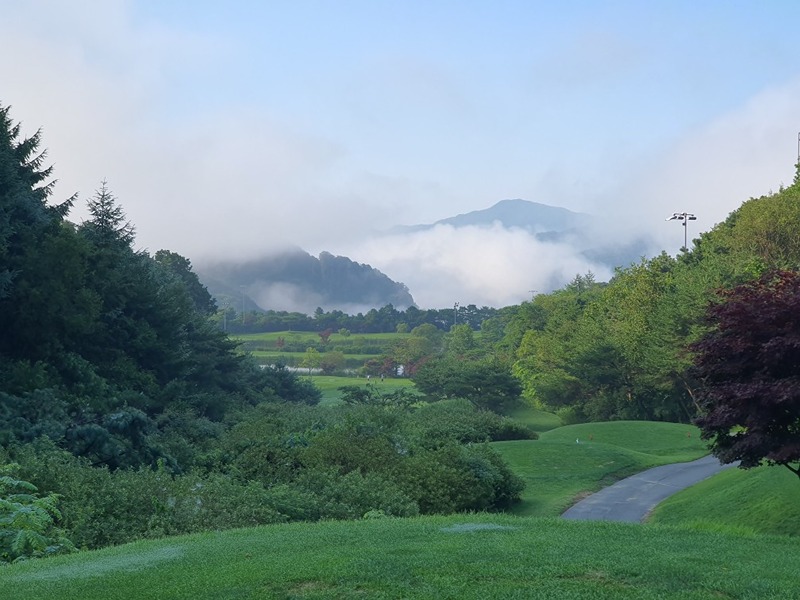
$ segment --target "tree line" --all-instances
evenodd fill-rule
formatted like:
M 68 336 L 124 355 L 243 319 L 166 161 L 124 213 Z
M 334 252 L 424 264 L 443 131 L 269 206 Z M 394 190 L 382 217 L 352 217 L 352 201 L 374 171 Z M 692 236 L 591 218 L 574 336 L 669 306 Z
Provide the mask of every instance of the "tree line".
M 466 324 L 476 330 L 481 327 L 482 322 L 498 315 L 501 309 L 471 304 L 443 309 L 419 309 L 415 305 L 401 311 L 389 304 L 378 309 L 373 308 L 366 312 L 351 315 L 339 310 L 326 311 L 319 306 L 312 315 L 292 311 L 260 310 L 240 311 L 232 303 L 226 308 L 219 311 L 213 316 L 219 327 L 233 334 L 288 331 L 322 331 L 329 329 L 336 331 L 344 329 L 354 333 L 378 333 L 407 332 L 418 326 L 428 324 L 446 332 L 455 324 Z

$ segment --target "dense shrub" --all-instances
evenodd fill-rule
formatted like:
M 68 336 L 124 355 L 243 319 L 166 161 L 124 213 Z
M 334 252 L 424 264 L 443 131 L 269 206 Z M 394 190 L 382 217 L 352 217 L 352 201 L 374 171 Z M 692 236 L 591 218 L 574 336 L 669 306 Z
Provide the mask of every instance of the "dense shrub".
M 173 476 L 165 468 L 110 471 L 107 467 L 93 467 L 85 460 L 58 449 L 46 439 L 22 448 L 16 453 L 22 475 L 42 489 L 52 490 L 61 496 L 62 525 L 68 536 L 78 547 L 95 548 L 122 543 L 141 538 L 152 538 L 212 529 L 221 529 L 286 521 L 288 517 L 272 507 L 270 492 L 257 482 L 241 483 L 222 474 Z
M 409 425 L 422 444 L 429 447 L 452 440 L 464 443 L 521 439 L 536 439 L 538 435 L 523 425 L 513 420 L 490 411 L 477 409 L 470 401 L 462 399 L 438 401 L 421 407 L 410 416 Z

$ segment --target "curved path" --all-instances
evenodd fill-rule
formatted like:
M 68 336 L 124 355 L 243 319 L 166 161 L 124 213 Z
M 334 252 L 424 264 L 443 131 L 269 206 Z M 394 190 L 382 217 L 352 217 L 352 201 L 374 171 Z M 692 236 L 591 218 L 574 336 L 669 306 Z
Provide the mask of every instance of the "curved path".
M 578 502 L 562 514 L 562 518 L 578 520 L 597 520 L 635 522 L 641 522 L 656 505 L 666 498 L 735 464 L 722 465 L 715 456 L 709 455 L 691 462 L 663 465 L 648 470 L 622 480 Z

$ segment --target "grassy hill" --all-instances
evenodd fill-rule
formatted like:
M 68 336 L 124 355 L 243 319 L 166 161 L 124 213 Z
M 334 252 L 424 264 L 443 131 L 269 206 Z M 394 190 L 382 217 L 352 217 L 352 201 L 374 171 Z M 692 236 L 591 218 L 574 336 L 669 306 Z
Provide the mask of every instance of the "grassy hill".
M 566 426 L 542 432 L 538 440 L 498 442 L 493 444 L 515 472 L 525 480 L 526 488 L 522 496 L 522 502 L 513 509 L 514 514 L 525 516 L 557 516 L 578 499 L 622 478 L 651 467 L 669 463 L 691 461 L 708 453 L 696 427 L 680 424 L 637 421 L 617 421 Z
M 4 600 L 43 598 L 94 600 L 296 598 L 368 598 L 491 599 L 495 598 L 590 599 L 715 599 L 719 598 L 776 599 L 796 598 L 799 538 L 704 533 L 685 529 L 609 523 L 585 523 L 495 515 L 473 515 L 280 525 L 135 543 L 119 547 L 9 566 L 0 570 L 0 587 Z

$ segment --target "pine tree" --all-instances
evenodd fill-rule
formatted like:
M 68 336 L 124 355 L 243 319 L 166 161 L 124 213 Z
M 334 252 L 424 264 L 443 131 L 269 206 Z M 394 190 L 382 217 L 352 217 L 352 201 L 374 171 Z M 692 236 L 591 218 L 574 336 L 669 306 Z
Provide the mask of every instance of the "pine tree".
M 96 190 L 95 195 L 88 203 L 88 209 L 92 218 L 83 224 L 81 229 L 85 236 L 96 245 L 100 247 L 111 246 L 125 247 L 130 248 L 135 239 L 135 228 L 130 222 L 126 220 L 126 216 L 121 206 L 117 203 L 117 199 L 110 191 L 107 186 L 107 180 L 102 180 L 100 189 Z
M 58 205 L 47 204 L 54 182 L 50 180 L 52 167 L 43 168 L 46 153 L 39 151 L 40 131 L 26 139 L 20 139 L 20 125 L 12 122 L 8 107 L 0 107 L 0 333 L 0 356 L 38 360 L 60 346 L 59 339 L 67 339 L 77 321 L 72 320 L 81 310 L 76 305 L 86 300 L 80 293 L 80 266 L 72 261 L 78 257 L 74 234 L 64 220 L 75 196 Z M 56 322 L 62 323 L 66 327 L 55 327 Z
M 13 281 L 22 266 L 23 256 L 33 238 L 55 221 L 66 215 L 73 202 L 73 198 L 55 207 L 46 205 L 54 182 L 45 183 L 51 175 L 52 167 L 42 168 L 47 152 L 38 152 L 40 141 L 40 130 L 28 139 L 20 139 L 20 126 L 11 120 L 9 107 L 0 106 L 0 299 L 8 296 Z

